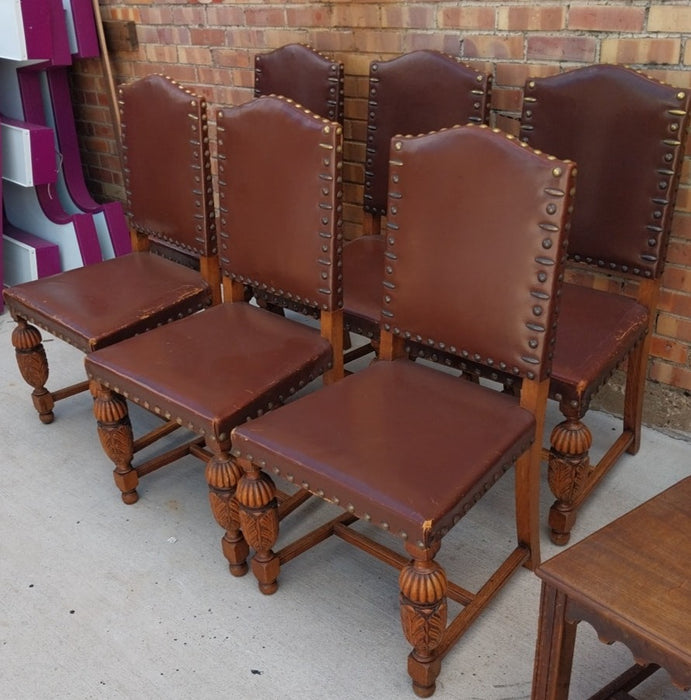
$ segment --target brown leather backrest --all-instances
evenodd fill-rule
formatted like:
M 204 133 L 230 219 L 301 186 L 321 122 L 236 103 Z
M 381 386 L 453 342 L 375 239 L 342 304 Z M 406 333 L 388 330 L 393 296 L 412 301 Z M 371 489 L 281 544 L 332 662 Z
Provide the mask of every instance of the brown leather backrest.
M 343 123 L 344 83 L 344 67 L 341 62 L 333 61 L 306 45 L 294 43 L 286 45 L 272 51 L 255 56 L 255 96 L 275 94 L 289 98 L 316 114 L 337 122 Z
M 387 61 L 377 61 L 370 64 L 365 171 L 364 210 L 373 214 L 385 215 L 387 206 L 388 162 L 390 140 L 395 134 L 414 135 L 469 122 L 485 123 L 488 117 L 491 76 L 478 72 L 451 56 L 437 51 L 419 49 Z
M 688 121 L 690 91 L 669 86 L 622 66 L 602 64 L 577 69 L 558 75 L 526 81 L 520 137 L 535 148 L 576 161 L 579 171 L 578 191 L 570 238 L 569 257 L 608 270 L 649 277 L 658 277 L 662 271 L 683 157 Z
M 151 75 L 119 87 L 119 102 L 122 124 L 122 148 L 129 215 L 132 228 L 155 241 L 187 255 L 202 256 L 214 254 L 216 249 L 215 217 L 211 176 L 207 118 L 205 101 L 163 75 Z
M 221 270 L 232 279 L 290 302 L 325 310 L 335 310 L 342 306 L 341 267 L 342 235 L 342 128 L 336 123 L 317 116 L 280 97 L 267 96 L 237 107 L 221 110 L 217 116 L 219 173 Z
M 575 166 L 525 147 L 515 138 L 487 127 L 467 125 L 416 137 L 393 138 L 391 150 L 391 169 L 382 314 L 383 329 L 409 340 L 520 377 L 543 378 L 549 370 L 559 286 L 566 254 L 566 240 Z

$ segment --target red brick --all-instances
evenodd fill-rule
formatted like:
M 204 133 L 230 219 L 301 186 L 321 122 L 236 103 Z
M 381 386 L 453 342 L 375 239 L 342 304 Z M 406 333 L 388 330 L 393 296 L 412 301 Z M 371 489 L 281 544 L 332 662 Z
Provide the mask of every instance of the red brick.
M 678 212 L 684 212 L 686 213 L 691 212 L 691 188 L 684 186 L 680 186 L 678 190 L 675 205 L 675 210 Z
M 637 38 L 623 38 L 619 39 L 603 39 L 601 46 L 601 61 L 608 62 L 634 64 L 677 64 L 680 59 L 681 41 L 676 38 L 653 39 Z
M 265 7 L 255 8 L 251 6 L 245 9 L 245 24 L 249 27 L 286 27 L 286 17 L 284 9 L 277 7 Z
M 565 27 L 566 8 L 560 5 L 544 6 L 529 5 L 531 6 L 515 6 L 501 7 L 497 12 L 497 29 L 511 31 L 556 31 Z
M 424 49 L 442 51 L 457 56 L 459 46 L 458 41 L 458 37 L 451 37 L 456 41 L 454 50 L 449 49 L 449 36 L 436 32 L 432 33 L 426 32 L 407 32 L 405 38 L 404 51 L 411 51 Z
M 206 14 L 206 8 L 201 6 L 190 6 L 182 5 L 172 7 L 172 23 L 176 25 L 197 26 L 203 26 L 207 23 Z
M 687 266 L 677 266 L 674 262 L 669 260 L 669 255 L 667 259 L 671 264 L 666 265 L 662 278 L 662 283 L 665 288 L 672 290 L 682 291 L 687 293 L 691 293 L 691 267 Z
M 149 62 L 156 63 L 163 63 L 170 64 L 177 63 L 178 57 L 177 47 L 174 45 L 149 45 L 145 47 L 145 54 Z
M 653 337 L 651 343 L 650 354 L 657 357 L 679 364 L 683 365 L 687 363 L 689 352 L 687 345 L 673 340 Z
M 597 41 L 592 37 L 552 36 L 533 35 L 527 37 L 527 47 L 526 56 L 528 60 L 560 60 L 592 62 L 596 59 Z
M 359 28 L 365 27 L 376 28 L 381 26 L 380 10 L 378 6 L 359 3 L 335 5 L 332 10 L 332 27 Z
M 519 132 L 519 121 L 517 118 L 506 115 L 497 114 L 494 119 L 493 126 L 500 129 L 505 132 L 517 136 Z
M 435 14 L 433 8 L 428 6 L 415 5 L 411 6 L 407 5 L 386 5 L 382 7 L 381 24 L 382 28 L 425 29 L 435 26 Z
M 554 66 L 541 64 L 530 64 L 522 62 L 520 63 L 497 63 L 496 69 L 494 74 L 495 78 L 495 84 L 508 86 L 523 87 L 528 78 L 537 77 L 545 77 L 559 72 L 558 66 Z
M 484 34 L 478 35 L 465 35 L 462 39 L 462 57 L 469 58 L 524 59 L 523 37 L 517 35 L 507 36 L 500 36 Z
M 660 32 L 687 33 L 691 32 L 691 8 L 687 5 L 665 5 L 658 3 L 652 3 L 649 12 L 647 28 L 651 32 Z
M 691 240 L 691 214 L 676 212 L 675 213 L 672 223 L 672 235 L 675 237 Z
M 217 66 L 228 66 L 252 69 L 253 71 L 255 51 L 231 49 L 227 49 L 214 49 L 212 52 L 213 64 Z
M 289 27 L 313 27 L 334 26 L 332 6 L 320 4 L 316 6 L 312 5 L 291 7 L 286 8 L 286 16 Z
M 691 294 L 687 294 L 662 288 L 658 305 L 658 309 L 669 313 L 687 318 L 691 318 Z
M 650 378 L 656 381 L 683 389 L 691 391 L 691 369 L 675 365 L 671 365 L 661 360 L 654 359 L 651 364 L 649 374 Z
M 225 43 L 225 30 L 221 29 L 199 28 L 190 28 L 189 32 L 190 40 L 184 43 L 190 43 L 196 46 L 223 46 Z
M 236 5 L 215 5 L 207 8 L 207 22 L 208 26 L 218 26 L 223 27 L 244 25 L 244 10 L 242 6 Z
M 185 63 L 195 65 L 211 65 L 212 61 L 212 56 L 211 51 L 208 47 L 190 46 L 181 46 L 176 47 L 178 48 L 178 59 L 180 63 Z
M 656 333 L 661 336 L 671 337 L 691 344 L 691 320 L 678 317 L 663 313 L 660 313 L 657 320 L 656 329 Z
M 645 7 L 585 6 L 577 6 L 571 5 L 568 16 L 568 29 L 573 30 L 602 31 L 613 32 L 640 32 L 644 29 L 645 17 Z
M 691 267 L 691 241 L 676 239 L 672 239 L 669 244 L 666 258 L 669 263 Z
M 350 52 L 355 50 L 356 45 L 354 32 L 349 29 L 333 30 L 335 29 L 323 29 L 321 30 L 316 30 L 310 33 L 310 39 L 309 43 L 317 50 L 330 51 L 345 51 Z
M 503 88 L 495 85 L 492 90 L 491 103 L 493 109 L 504 111 L 519 113 L 521 109 L 522 97 L 522 90 L 518 88 Z
M 437 14 L 438 28 L 445 29 L 475 30 L 473 31 L 492 30 L 495 28 L 495 12 L 493 8 L 485 7 L 468 7 L 466 3 L 466 6 L 462 7 L 455 6 L 442 8 Z
M 390 31 L 380 31 L 374 32 L 368 31 L 356 30 L 354 31 L 355 49 L 359 51 L 374 53 L 381 53 L 400 54 L 403 50 L 403 36 L 400 32 Z

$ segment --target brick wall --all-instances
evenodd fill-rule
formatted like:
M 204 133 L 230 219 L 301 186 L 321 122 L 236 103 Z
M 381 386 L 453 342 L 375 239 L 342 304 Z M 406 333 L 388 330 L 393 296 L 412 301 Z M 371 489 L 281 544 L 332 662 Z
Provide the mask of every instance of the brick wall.
M 303 42 L 344 62 L 346 73 L 345 221 L 347 237 L 358 236 L 361 219 L 367 75 L 370 61 L 422 48 L 443 50 L 494 74 L 492 124 L 516 134 L 524 81 L 529 76 L 541 76 L 593 62 L 625 63 L 676 86 L 691 90 L 691 7 L 688 2 L 619 0 L 571 2 L 450 2 L 383 0 L 320 3 L 268 0 L 264 2 L 217 0 L 101 0 L 103 19 L 135 21 L 139 45 L 136 50 L 112 52 L 111 61 L 116 84 L 152 72 L 163 72 L 205 95 L 211 107 L 248 101 L 252 95 L 254 54 L 291 42 Z M 663 392 L 651 405 L 660 407 L 648 422 L 691 431 L 691 156 L 683 173 L 649 368 L 649 392 Z M 88 180 L 96 197 L 122 199 L 122 181 L 105 86 L 98 60 L 80 61 L 74 75 L 75 96 Z

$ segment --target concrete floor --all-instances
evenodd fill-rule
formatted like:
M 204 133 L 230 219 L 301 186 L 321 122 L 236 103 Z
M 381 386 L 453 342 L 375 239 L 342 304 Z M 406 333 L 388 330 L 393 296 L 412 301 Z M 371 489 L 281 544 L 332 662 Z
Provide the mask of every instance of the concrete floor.
M 230 578 L 219 545 L 221 533 L 210 514 L 202 465 L 191 457 L 143 479 L 138 504 L 125 507 L 111 479 L 111 467 L 98 442 L 87 394 L 58 403 L 54 424 L 40 425 L 16 366 L 9 336 L 14 325 L 7 313 L 0 315 L 0 438 L 2 442 L 0 541 L 0 696 L 11 699 L 74 698 L 316 699 L 393 699 L 413 697 L 406 670 L 408 647 L 400 630 L 395 571 L 340 541 L 328 541 L 284 567 L 275 596 L 261 596 L 252 577 Z M 530 697 L 540 582 L 530 571 L 521 570 L 444 661 L 435 698 L 442 700 L 504 700 Z M 627 457 L 602 483 L 597 494 L 583 509 L 572 540 L 578 540 L 691 472 L 691 443 L 646 428 L 640 454 Z M 440 558 L 452 578 L 470 587 L 482 562 L 513 541 L 512 478 L 504 478 L 444 542 Z M 580 625 L 570 698 L 583 700 L 631 664 L 631 655 L 622 645 L 604 646 L 587 624 Z M 82 355 L 60 341 L 46 340 L 53 387 L 83 378 Z M 639 699 L 673 700 L 689 697 L 671 686 L 661 671 L 632 693 Z M 283 533 L 289 538 L 332 507 L 311 502 L 284 522 Z M 601 412 L 590 417 L 596 438 L 614 429 L 614 420 Z M 543 559 L 557 553 L 543 530 Z M 542 507 L 545 515 L 552 499 L 543 478 Z M 152 421 L 146 413 L 133 413 L 135 427 Z

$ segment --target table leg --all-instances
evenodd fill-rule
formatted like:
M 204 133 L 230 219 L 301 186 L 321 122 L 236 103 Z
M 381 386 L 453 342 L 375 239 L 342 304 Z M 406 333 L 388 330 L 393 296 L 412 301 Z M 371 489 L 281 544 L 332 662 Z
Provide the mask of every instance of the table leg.
M 543 582 L 541 592 L 540 615 L 534 666 L 532 700 L 568 700 L 569 688 L 575 642 L 577 623 L 567 622 L 565 615 L 568 596 Z

